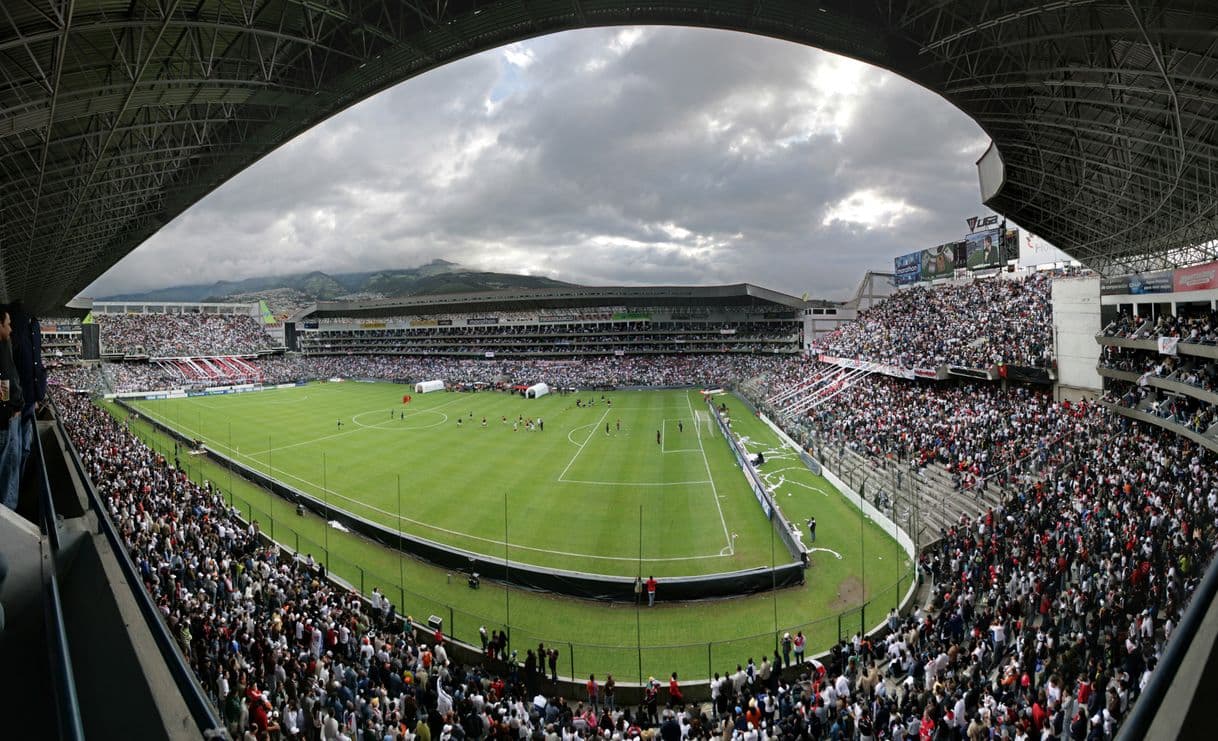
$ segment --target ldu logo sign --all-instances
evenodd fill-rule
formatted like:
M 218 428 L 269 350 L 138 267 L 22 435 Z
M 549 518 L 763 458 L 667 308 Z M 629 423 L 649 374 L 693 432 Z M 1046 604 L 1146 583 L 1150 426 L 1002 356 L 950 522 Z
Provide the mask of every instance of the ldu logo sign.
M 966 221 L 969 227 L 970 232 L 974 232 L 979 228 L 996 225 L 999 217 L 996 215 L 992 215 L 985 217 L 968 217 Z

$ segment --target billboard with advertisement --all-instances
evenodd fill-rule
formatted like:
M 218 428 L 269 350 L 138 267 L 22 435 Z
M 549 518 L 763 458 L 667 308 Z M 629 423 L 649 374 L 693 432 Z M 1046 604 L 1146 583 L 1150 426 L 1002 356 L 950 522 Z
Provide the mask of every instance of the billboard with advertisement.
M 969 234 L 965 238 L 966 267 L 972 270 L 998 267 L 1004 264 L 1002 231 L 999 227 Z
M 1174 270 L 1172 283 L 1174 292 L 1182 292 L 1214 289 L 1218 288 L 1218 261 L 1200 265 Z
M 1173 289 L 1173 271 L 1159 271 L 1150 273 L 1145 273 L 1116 277 L 1106 277 L 1101 279 L 1101 295 L 1134 295 L 1171 293 Z
M 915 252 L 908 254 L 899 256 L 894 258 L 894 275 L 896 285 L 900 286 L 913 284 L 920 280 L 921 273 L 920 260 L 922 252 Z
M 956 265 L 956 243 L 946 243 L 930 249 L 924 250 L 921 254 L 921 280 L 929 280 L 953 276 Z

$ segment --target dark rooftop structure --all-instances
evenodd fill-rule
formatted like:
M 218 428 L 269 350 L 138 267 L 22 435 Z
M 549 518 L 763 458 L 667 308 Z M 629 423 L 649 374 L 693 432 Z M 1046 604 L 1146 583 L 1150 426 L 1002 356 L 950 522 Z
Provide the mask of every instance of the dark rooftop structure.
M 946 2 L 935 0 L 670 0 L 660 3 L 607 0 L 452 0 L 437 2 L 390 0 L 123 0 L 53 0 L 49 3 L 5 2 L 0 32 L 0 299 L 22 298 L 38 312 L 59 307 L 181 212 L 261 157 L 311 126 L 377 92 L 459 58 L 522 39 L 575 28 L 635 24 L 664 24 L 737 30 L 820 47 L 892 70 L 941 95 L 979 123 L 997 148 L 979 163 L 983 201 L 1095 269 L 1112 274 L 1198 262 L 1218 255 L 1213 239 L 1218 208 L 1214 163 L 1218 160 L 1218 59 L 1215 54 L 1218 6 L 1208 0 L 1105 0 Z

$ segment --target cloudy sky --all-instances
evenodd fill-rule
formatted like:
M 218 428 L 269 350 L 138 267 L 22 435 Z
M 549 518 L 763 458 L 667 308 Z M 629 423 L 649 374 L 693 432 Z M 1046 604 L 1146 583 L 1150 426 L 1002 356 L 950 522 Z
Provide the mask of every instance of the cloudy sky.
M 892 269 L 892 256 L 962 237 L 967 216 L 982 214 L 974 163 L 989 142 L 977 125 L 939 97 L 890 73 L 800 45 L 722 31 L 646 27 L 568 32 L 487 52 L 410 80 L 319 125 L 250 168 L 168 225 L 85 291 L 90 295 L 312 270 L 339 272 L 415 266 L 440 257 L 479 269 L 538 274 L 585 284 L 727 283 L 745 281 L 796 294 L 838 299 L 851 293 L 866 268 Z

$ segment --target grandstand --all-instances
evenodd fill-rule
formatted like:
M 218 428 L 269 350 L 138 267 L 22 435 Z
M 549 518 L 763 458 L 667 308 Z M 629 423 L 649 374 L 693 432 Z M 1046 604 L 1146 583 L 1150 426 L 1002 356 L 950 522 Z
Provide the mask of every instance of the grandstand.
M 1078 513 L 1070 493 L 1090 492 L 1088 481 L 1117 481 L 1124 450 L 1171 450 L 1177 436 L 1198 441 L 1193 466 L 1182 482 L 1146 484 L 1148 497 L 1189 497 L 1183 522 L 1135 518 L 1147 534 L 1180 527 L 1190 532 L 1211 532 L 1204 515 L 1218 507 L 1213 440 L 1213 418 L 1197 405 L 1146 409 L 1155 399 L 1109 385 L 1097 403 L 1071 402 L 1054 393 L 1056 343 L 1049 330 L 1065 321 L 1054 315 L 1053 274 L 1035 273 L 901 290 L 813 345 L 815 360 L 798 351 L 806 314 L 792 298 L 739 309 L 732 302 L 752 302 L 764 289 L 746 288 L 691 300 L 688 290 L 656 289 L 685 295 L 680 306 L 644 311 L 639 306 L 665 306 L 656 293 L 634 299 L 599 288 L 585 307 L 528 295 L 484 294 L 460 300 L 314 306 L 293 319 L 301 352 L 255 360 L 272 380 L 347 377 L 399 379 L 449 378 L 461 383 L 511 386 L 548 373 L 573 387 L 656 386 L 735 379 L 741 392 L 804 447 L 838 486 L 905 531 L 923 556 L 923 572 L 941 585 L 959 577 L 960 555 L 975 546 L 960 538 L 977 528 L 998 530 L 1005 519 L 1026 527 L 1047 526 L 1044 510 L 1028 511 L 1025 491 L 1038 491 L 1063 519 Z M 1114 344 L 1106 349 L 1097 370 L 1136 389 L 1159 388 L 1202 402 L 1214 394 L 1213 317 L 1206 311 L 1132 318 L 1146 310 L 1136 307 L 1115 317 L 1089 341 Z M 1146 562 L 1152 573 L 1188 562 L 1188 569 L 1166 579 L 1171 589 L 1153 596 L 1136 590 L 1120 598 L 1160 616 L 1149 624 L 1145 650 L 1157 661 L 1181 620 L 1185 594 L 1197 583 L 1197 566 L 1209 561 L 1207 540 L 1166 540 L 1172 550 Z M 963 602 L 981 599 L 991 606 L 981 622 L 1018 634 L 1012 615 L 1029 608 L 1020 587 L 1004 596 L 952 592 L 927 596 L 939 621 L 968 609 Z M 732 350 L 723 342 L 694 345 L 683 353 L 652 351 L 638 345 L 702 334 L 729 321 L 750 329 L 749 347 L 761 344 L 756 336 L 776 327 L 781 349 Z M 1146 679 L 1087 676 L 1086 683 L 1111 682 L 1103 704 L 1055 705 L 1055 714 L 1082 712 L 1098 727 L 1117 725 Z M 992 318 L 989 333 L 1003 341 L 955 355 L 939 350 L 955 346 L 941 319 L 950 308 Z M 1003 585 L 1045 584 L 1045 575 L 1033 568 L 1004 573 L 1002 551 L 984 555 L 994 574 L 981 591 Z M 1096 546 L 1088 565 L 1070 562 L 1056 577 L 1067 590 L 1086 587 L 1088 569 L 1111 575 L 1115 567 Z M 1071 619 L 1040 631 L 1097 630 L 1097 647 L 1116 638 L 1120 624 L 1101 610 L 1096 624 Z M 978 659 L 971 670 L 1019 675 L 1018 654 L 1007 664 L 992 636 L 985 642 L 996 654 Z M 881 630 L 883 660 L 892 668 L 907 661 L 904 642 Z M 900 332 L 870 336 L 859 329 L 887 313 L 903 317 Z M 1159 337 L 1181 338 L 1178 360 L 1159 360 Z M 1154 425 L 1117 438 L 1120 414 Z M 857 650 L 849 641 L 821 660 L 834 667 Z M 1133 513 L 1107 491 L 1096 505 Z M 922 638 L 940 641 L 954 629 L 945 621 Z M 88 415 L 69 397 L 60 397 L 79 424 Z M 1096 276 L 1059 275 L 1061 282 L 1100 284 Z M 1049 665 L 1073 680 L 1078 671 L 1049 656 Z M 1048 609 L 1077 615 L 1077 608 L 1050 600 Z M 1083 532 L 1084 542 L 1111 537 L 1101 529 Z M 183 336 L 192 335 L 193 319 L 179 317 Z M 1198 308 L 1218 297 L 1196 292 Z M 593 352 L 567 342 L 586 337 Z M 920 667 L 923 673 L 943 670 L 933 661 Z M 1079 478 L 1080 461 L 1088 461 L 1089 474 Z M 471 342 L 504 341 L 467 350 Z M 1083 608 L 1097 610 L 1094 596 Z M 850 346 L 863 336 L 865 347 Z
M 16 508 L 0 510 L 0 551 L 6 560 L 3 701 L 18 732 L 37 737 L 216 737 L 297 724 L 335 739 L 341 726 L 383 738 L 401 724 L 441 737 L 530 734 L 570 737 L 610 725 L 623 739 L 658 723 L 646 705 L 716 699 L 706 718 L 682 716 L 696 737 L 734 727 L 751 739 L 762 721 L 790 736 L 937 737 L 1173 738 L 1207 734 L 1203 704 L 1212 696 L 1218 494 L 1215 451 L 1215 239 L 1214 8 L 1210 3 L 841 2 L 445 3 L 415 12 L 388 5 L 269 2 L 257 7 L 206 1 L 186 6 L 5 5 L 2 182 L 0 293 L 46 316 L 67 314 L 68 300 L 176 215 L 292 136 L 372 93 L 456 58 L 541 33 L 594 25 L 663 23 L 747 30 L 839 51 L 909 76 L 977 119 L 995 144 L 977 164 L 983 202 L 1056 244 L 1099 274 L 1045 278 L 1033 292 L 995 281 L 904 291 L 828 335 L 803 328 L 816 362 L 804 362 L 785 318 L 718 315 L 716 329 L 670 314 L 658 323 L 613 315 L 668 310 L 659 293 L 536 302 L 483 296 L 451 313 L 445 300 L 314 307 L 284 339 L 301 353 L 249 360 L 277 344 L 202 345 L 176 316 L 152 339 L 113 345 L 125 362 L 62 371 L 62 387 L 112 387 L 123 373 L 137 386 L 216 381 L 231 365 L 192 359 L 241 356 L 271 379 L 348 373 L 393 379 L 443 367 L 473 379 L 564 359 L 575 384 L 733 376 L 749 399 L 861 507 L 902 527 L 919 551 L 920 592 L 874 627 L 867 624 L 795 667 L 731 671 L 745 656 L 714 656 L 727 682 L 619 683 L 617 699 L 631 717 L 563 711 L 553 697 L 590 698 L 583 674 L 565 669 L 534 713 L 516 678 L 536 681 L 538 656 L 518 667 L 496 629 L 485 645 L 453 640 L 423 615 L 400 627 L 377 588 L 358 594 L 293 548 L 278 549 L 246 512 L 233 511 L 212 486 L 183 475 L 171 447 L 153 451 L 83 396 L 55 390 L 39 418 Z M 478 317 L 516 319 L 522 333 L 468 323 Z M 75 348 L 69 325 L 51 344 L 67 358 Z M 465 317 L 465 333 L 440 328 L 447 312 Z M 742 305 L 774 299 L 733 288 Z M 957 312 L 946 326 L 931 306 Z M 186 367 L 149 360 L 192 357 Z M 86 323 L 79 354 L 91 354 Z M 673 353 L 686 338 L 698 351 Z
M 439 301 L 432 297 L 404 301 L 314 305 L 299 312 L 288 321 L 286 331 L 306 356 L 353 354 L 398 355 L 437 355 L 476 358 L 581 357 L 687 353 L 799 353 L 803 347 L 803 301 L 755 286 L 742 285 L 705 288 L 629 288 L 625 287 L 542 289 L 476 294 L 452 294 Z

